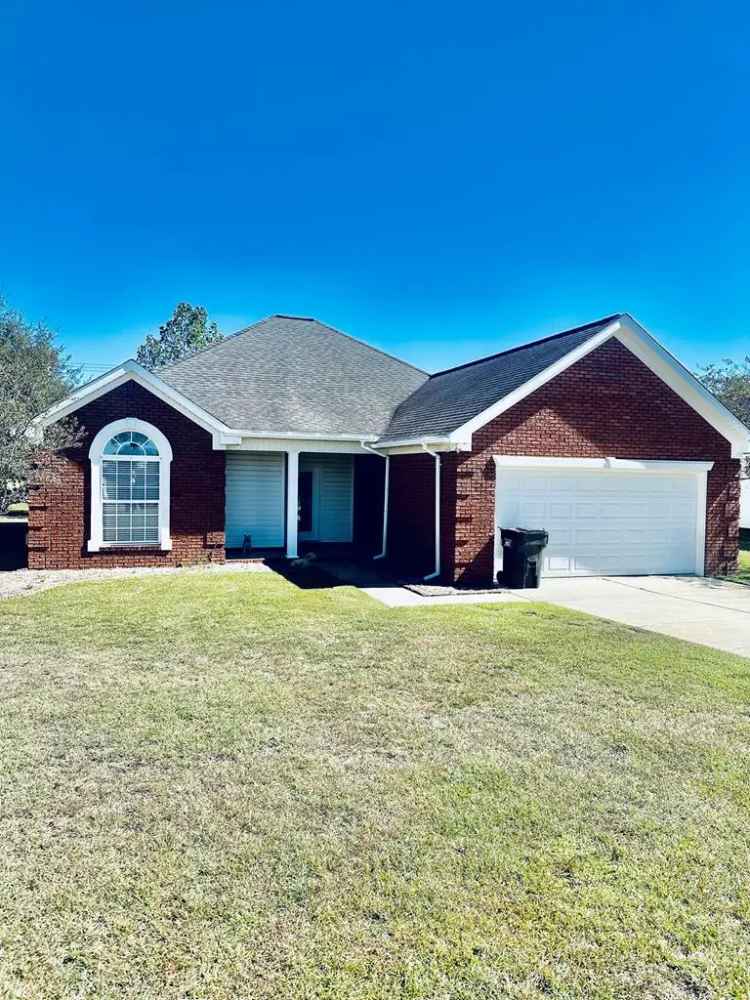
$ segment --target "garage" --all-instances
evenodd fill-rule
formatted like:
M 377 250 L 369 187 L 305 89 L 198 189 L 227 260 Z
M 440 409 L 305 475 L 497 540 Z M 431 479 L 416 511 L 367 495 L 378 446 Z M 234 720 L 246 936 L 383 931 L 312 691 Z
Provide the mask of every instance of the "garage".
M 544 553 L 543 573 L 549 577 L 616 575 L 645 575 L 704 574 L 707 475 L 713 464 L 709 462 L 626 461 L 614 458 L 600 459 L 529 458 L 496 455 L 496 524 L 500 527 L 544 528 L 549 534 L 549 544 Z M 502 567 L 502 551 L 498 541 L 495 551 L 495 572 Z

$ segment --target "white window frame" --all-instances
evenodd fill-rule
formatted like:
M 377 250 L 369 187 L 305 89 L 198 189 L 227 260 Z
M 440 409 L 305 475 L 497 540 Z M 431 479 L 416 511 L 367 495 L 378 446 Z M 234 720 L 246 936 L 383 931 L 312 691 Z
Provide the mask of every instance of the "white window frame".
M 168 552 L 172 547 L 170 532 L 170 472 L 173 455 L 168 439 L 156 426 L 136 418 L 124 418 L 108 424 L 97 433 L 92 442 L 89 451 L 91 474 L 90 502 L 91 530 L 87 548 L 90 553 L 114 548 L 123 549 L 154 548 Z M 159 451 L 159 529 L 157 542 L 126 543 L 122 542 L 105 542 L 103 536 L 102 463 L 110 457 L 104 455 L 104 448 L 116 434 L 129 431 L 138 432 L 151 439 Z

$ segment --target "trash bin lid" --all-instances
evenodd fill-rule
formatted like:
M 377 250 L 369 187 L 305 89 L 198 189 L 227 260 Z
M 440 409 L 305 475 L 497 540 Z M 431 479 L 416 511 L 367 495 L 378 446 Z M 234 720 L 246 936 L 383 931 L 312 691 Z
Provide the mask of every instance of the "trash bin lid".
M 501 528 L 502 533 L 518 538 L 521 541 L 528 542 L 541 541 L 548 536 L 545 528 Z
M 548 540 L 548 532 L 543 529 L 533 529 L 517 527 L 515 528 L 501 528 L 501 535 L 503 539 L 511 539 L 520 544 L 525 544 L 535 542 L 540 542 L 546 544 Z

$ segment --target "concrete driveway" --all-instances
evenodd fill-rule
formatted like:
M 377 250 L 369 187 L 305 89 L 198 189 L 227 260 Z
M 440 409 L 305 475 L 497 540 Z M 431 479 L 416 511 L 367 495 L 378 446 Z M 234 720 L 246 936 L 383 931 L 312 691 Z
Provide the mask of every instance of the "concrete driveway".
M 611 577 L 543 580 L 540 589 L 515 591 L 516 595 L 529 600 L 548 602 L 633 626 L 750 657 L 750 587 L 701 577 L 646 577 Z
M 565 607 L 632 626 L 720 649 L 750 658 L 750 587 L 709 578 L 686 576 L 599 577 L 544 579 L 539 589 L 465 592 L 437 587 L 434 595 L 424 596 L 379 576 L 375 569 L 351 562 L 322 560 L 319 566 L 342 581 L 358 587 L 365 593 L 391 608 L 490 603 L 544 602 Z

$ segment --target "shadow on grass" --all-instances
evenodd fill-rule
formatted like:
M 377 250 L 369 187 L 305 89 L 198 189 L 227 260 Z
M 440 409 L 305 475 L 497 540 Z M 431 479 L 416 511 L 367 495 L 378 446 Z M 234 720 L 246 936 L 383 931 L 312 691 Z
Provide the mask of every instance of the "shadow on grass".
M 277 573 L 297 588 L 305 590 L 328 589 L 342 585 L 342 581 L 324 570 L 314 562 L 306 562 L 302 560 L 295 563 L 285 559 L 267 560 L 267 565 Z

